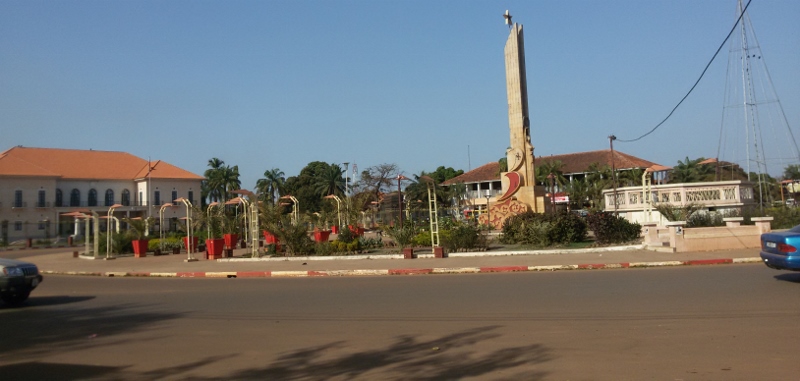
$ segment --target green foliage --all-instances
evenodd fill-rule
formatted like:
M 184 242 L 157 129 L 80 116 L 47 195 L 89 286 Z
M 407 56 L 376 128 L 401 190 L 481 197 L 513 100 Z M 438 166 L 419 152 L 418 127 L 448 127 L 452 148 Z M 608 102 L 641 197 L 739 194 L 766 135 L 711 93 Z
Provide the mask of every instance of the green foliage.
M 314 247 L 314 254 L 318 256 L 329 256 L 335 253 L 335 249 L 333 243 L 334 242 L 317 242 Z
M 290 223 L 288 218 L 286 218 L 281 225 L 279 229 L 272 228 L 267 230 L 278 238 L 280 243 L 284 245 L 288 256 L 293 256 L 310 253 L 313 249 L 314 243 L 310 238 L 304 225 L 294 225 Z
M 134 234 L 127 232 L 122 232 L 119 234 L 112 234 L 112 240 L 111 253 L 117 254 L 130 253 L 134 250 L 131 243 L 134 238 Z M 98 252 L 103 255 L 107 252 L 107 233 L 99 233 Z
M 402 225 L 396 224 L 393 226 L 385 228 L 384 231 L 394 240 L 396 244 L 402 248 L 409 247 L 413 243 L 413 239 L 416 234 L 417 230 L 412 221 L 405 220 Z
M 678 207 L 662 203 L 660 203 L 655 205 L 656 210 L 666 219 L 670 221 L 689 221 L 690 217 L 698 211 L 702 209 L 702 205 L 691 203 L 682 207 Z
M 182 248 L 183 244 L 181 238 L 175 237 L 167 237 L 163 239 L 163 250 L 170 251 L 174 248 Z M 149 240 L 148 245 L 148 251 L 154 251 L 157 249 L 161 249 L 162 247 L 161 243 L 162 241 L 160 238 L 157 238 Z
M 135 240 L 141 240 L 144 236 L 145 232 L 147 231 L 148 227 L 153 225 L 153 219 L 150 217 L 143 219 L 139 218 L 135 219 L 128 218 L 124 218 L 123 221 L 127 223 L 133 236 Z
M 545 214 L 540 214 L 528 212 L 507 218 L 502 229 L 501 242 L 508 244 L 522 244 L 538 246 L 548 246 L 556 244 L 562 245 L 574 242 L 581 242 L 586 240 L 588 227 L 585 220 L 573 213 Z
M 450 252 L 455 252 L 463 250 L 484 249 L 488 248 L 488 240 L 478 227 L 468 223 L 459 223 L 449 229 L 446 234 L 440 234 L 441 245 Z
M 778 207 L 776 208 L 770 208 L 765 210 L 765 215 L 773 217 L 773 220 L 771 224 L 771 229 L 788 229 L 798 225 L 800 225 L 800 208 L 794 208 Z
M 687 222 L 686 227 L 689 228 L 700 227 L 704 227 L 725 226 L 725 222 L 723 220 L 723 215 L 715 212 L 698 211 L 690 215 L 690 217 L 685 221 Z
M 349 243 L 357 239 L 358 238 L 348 227 L 344 227 L 339 230 L 339 234 L 338 235 L 337 240 L 345 243 Z
M 588 225 L 595 235 L 597 242 L 601 244 L 622 243 L 629 242 L 638 239 L 641 234 L 641 225 L 637 223 L 632 223 L 621 217 L 609 212 L 601 212 L 590 214 L 587 218 Z
M 431 233 L 428 231 L 421 231 L 415 235 L 412 240 L 412 245 L 415 246 L 430 246 L 431 244 Z

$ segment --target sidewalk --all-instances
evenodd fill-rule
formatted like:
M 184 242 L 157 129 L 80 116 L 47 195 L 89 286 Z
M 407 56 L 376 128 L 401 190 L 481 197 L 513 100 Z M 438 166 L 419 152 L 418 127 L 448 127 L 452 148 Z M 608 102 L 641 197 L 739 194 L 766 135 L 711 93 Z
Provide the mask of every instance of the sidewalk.
M 72 252 L 83 248 L 60 248 L 31 250 L 15 253 L 14 257 L 35 263 L 43 274 L 111 276 L 208 277 L 277 277 L 393 275 L 535 271 L 624 268 L 761 262 L 757 249 L 732 250 L 708 252 L 668 253 L 643 250 L 637 246 L 608 248 L 550 251 L 483 252 L 469 253 L 453 253 L 447 258 L 433 258 L 429 252 L 420 252 L 417 259 L 403 259 L 398 256 L 306 257 L 252 259 L 248 258 L 227 258 L 215 261 L 204 260 L 203 253 L 196 253 L 197 262 L 185 262 L 187 254 L 155 256 L 149 255 L 144 258 L 125 256 L 111 260 L 74 258 Z M 239 249 L 234 252 L 235 256 L 248 253 L 248 249 Z M 6 256 L 4 252 L 0 252 L 0 257 Z

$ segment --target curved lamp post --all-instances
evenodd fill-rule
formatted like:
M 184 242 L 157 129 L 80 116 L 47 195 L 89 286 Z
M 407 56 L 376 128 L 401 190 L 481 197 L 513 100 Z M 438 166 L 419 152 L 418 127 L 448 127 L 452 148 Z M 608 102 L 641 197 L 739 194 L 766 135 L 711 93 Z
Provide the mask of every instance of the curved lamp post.
M 240 195 L 236 198 L 244 205 L 243 212 L 245 215 L 245 225 L 248 227 L 245 230 L 245 242 L 248 238 L 247 233 L 249 230 L 249 234 L 251 253 L 251 257 L 258 257 L 259 224 L 258 213 L 258 200 L 257 195 L 250 191 L 245 189 L 237 189 L 229 192 Z
M 163 213 L 166 208 L 174 206 L 172 203 L 164 203 L 166 204 L 162 204 L 159 210 L 159 248 L 163 253 L 163 243 L 165 236 L 164 238 L 163 225 Z
M 293 224 L 295 225 L 297 224 L 298 216 L 299 202 L 294 196 L 288 195 L 284 195 L 286 196 L 281 196 L 280 199 L 288 199 L 292 201 L 293 202 L 292 209 L 292 216 Z
M 340 229 L 342 226 L 341 214 L 340 209 L 341 199 L 337 196 L 333 194 L 323 197 L 325 199 L 334 199 L 336 202 L 337 206 L 338 226 Z
M 191 210 L 192 204 L 188 199 L 182 197 L 173 201 L 176 203 L 183 203 L 186 207 L 187 245 L 187 258 L 184 262 L 190 262 L 199 261 L 192 254 L 193 235 L 193 231 L 191 214 Z
M 112 216 L 115 209 L 121 207 L 121 204 L 114 204 L 110 206 L 107 214 L 107 246 L 106 260 L 115 259 L 111 257 L 110 253 L 111 249 L 111 245 L 113 241 L 112 238 L 112 231 L 111 227 L 112 221 Z
M 207 218 L 206 222 L 207 230 L 207 239 L 211 239 L 211 235 L 210 228 L 211 228 L 210 217 L 211 208 L 220 204 L 216 201 L 211 203 L 207 206 Z

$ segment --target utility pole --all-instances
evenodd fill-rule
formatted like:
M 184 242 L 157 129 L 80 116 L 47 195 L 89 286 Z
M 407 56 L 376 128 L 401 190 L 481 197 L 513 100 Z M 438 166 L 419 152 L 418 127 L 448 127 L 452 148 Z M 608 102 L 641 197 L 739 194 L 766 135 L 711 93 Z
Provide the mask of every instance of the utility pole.
M 617 184 L 617 179 L 615 165 L 614 150 L 613 145 L 613 141 L 616 140 L 616 136 L 612 134 L 607 138 L 609 138 L 611 158 L 613 188 L 614 213 L 616 217 L 618 215 Z

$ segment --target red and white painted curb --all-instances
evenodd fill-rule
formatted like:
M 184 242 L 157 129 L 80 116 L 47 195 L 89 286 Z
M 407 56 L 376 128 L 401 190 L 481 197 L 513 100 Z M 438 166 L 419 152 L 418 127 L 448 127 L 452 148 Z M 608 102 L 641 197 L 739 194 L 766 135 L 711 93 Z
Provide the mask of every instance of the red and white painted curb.
M 512 272 L 541 271 L 585 270 L 658 267 L 750 263 L 759 263 L 763 260 L 758 257 L 751 257 L 747 258 L 690 260 L 684 261 L 638 262 L 631 262 L 604 264 L 551 265 L 533 266 L 464 267 L 452 268 L 418 268 L 373 270 L 369 269 L 355 270 L 320 270 L 298 271 L 242 271 L 220 272 L 93 272 L 71 271 L 58 271 L 42 270 L 42 274 L 118 277 L 165 277 L 188 278 L 254 278 L 319 277 L 346 276 L 412 275 L 441 274 L 491 273 Z

